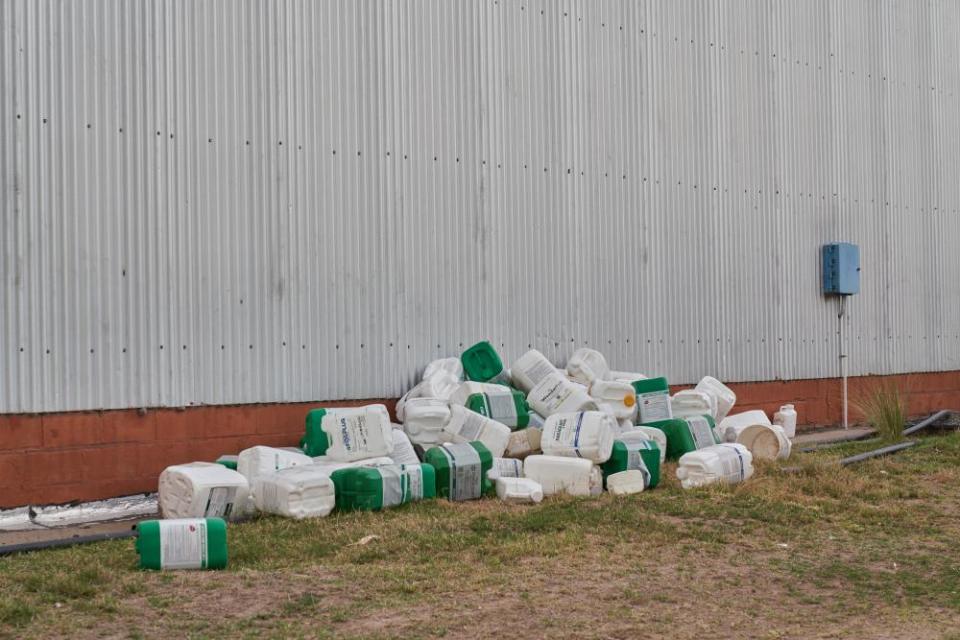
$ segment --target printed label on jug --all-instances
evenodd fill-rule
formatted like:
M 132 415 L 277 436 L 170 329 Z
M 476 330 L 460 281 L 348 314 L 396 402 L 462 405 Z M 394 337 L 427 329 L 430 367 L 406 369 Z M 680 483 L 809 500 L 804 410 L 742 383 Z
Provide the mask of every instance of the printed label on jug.
M 370 447 L 370 431 L 366 415 L 362 413 L 354 415 L 333 414 L 329 416 L 336 421 L 336 433 L 345 451 L 349 453 L 364 452 L 368 451 Z
M 482 465 L 479 454 L 470 444 L 455 444 L 453 445 L 443 445 L 441 449 L 448 461 L 450 467 L 448 492 L 450 501 L 460 501 L 480 498 L 482 491 Z
M 713 433 L 706 418 L 699 416 L 685 418 L 691 435 L 694 441 L 696 449 L 699 449 L 716 444 Z
M 485 393 L 489 413 L 489 417 L 508 426 L 515 426 L 517 423 L 517 414 L 515 400 L 512 392 L 499 392 Z
M 538 385 L 542 380 L 551 374 L 556 372 L 555 367 L 548 361 L 538 359 L 535 363 L 528 368 L 523 370 L 523 374 L 530 380 L 531 387 Z
M 472 441 L 477 440 L 481 431 L 485 425 L 485 418 L 479 414 L 468 410 L 463 410 L 464 419 L 462 425 L 459 430 L 458 435 L 468 441 Z
M 644 424 L 652 422 L 671 419 L 672 415 L 669 393 L 666 391 L 656 391 L 640 394 L 638 394 L 638 409 L 640 417 L 640 422 Z
M 744 479 L 745 471 L 744 461 L 740 450 L 735 446 L 728 444 L 718 445 L 723 448 L 724 454 L 721 458 L 723 480 L 728 483 L 733 484 L 740 482 Z
M 581 412 L 573 415 L 563 417 L 556 420 L 551 435 L 552 440 L 558 444 L 566 446 L 580 457 L 579 448 L 581 431 L 585 414 Z
M 208 561 L 207 536 L 207 522 L 203 519 L 190 519 L 186 520 L 159 520 L 160 560 L 160 568 L 171 569 L 197 569 L 206 568 Z
M 649 443 L 645 442 L 637 443 L 626 443 L 627 453 L 627 465 L 626 470 L 640 470 L 644 479 L 644 488 L 649 487 L 651 478 L 651 475 L 639 451 L 649 449 Z
M 570 397 L 576 389 L 573 385 L 564 379 L 557 377 L 556 380 L 547 380 L 548 384 L 544 385 L 545 389 L 534 390 L 533 394 L 535 399 L 545 408 L 544 415 L 549 415 L 556 412 Z
M 402 465 L 387 465 L 377 468 L 381 476 L 382 494 L 382 507 L 387 508 L 399 505 L 404 502 L 403 469 Z
M 519 478 L 523 476 L 523 461 L 510 458 L 495 458 L 494 463 L 498 477 L 511 478 Z
M 412 465 L 403 465 L 405 487 L 404 488 L 404 501 L 417 501 L 423 499 L 423 472 L 422 467 L 418 464 Z
M 232 511 L 235 500 L 237 489 L 236 487 L 212 487 L 209 492 L 206 506 L 204 512 L 204 517 L 218 517 L 228 519 Z

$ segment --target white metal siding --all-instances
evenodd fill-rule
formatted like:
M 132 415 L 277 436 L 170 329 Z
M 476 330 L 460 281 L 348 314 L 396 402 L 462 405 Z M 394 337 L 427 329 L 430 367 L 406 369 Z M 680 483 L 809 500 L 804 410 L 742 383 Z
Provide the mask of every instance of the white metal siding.
M 582 344 L 602 349 L 615 368 L 665 374 L 674 382 L 691 382 L 708 373 L 730 381 L 833 376 L 837 373 L 837 303 L 819 294 L 819 247 L 840 239 L 862 245 L 863 291 L 849 302 L 852 374 L 960 369 L 960 4 L 953 0 L 570 0 L 107 1 L 0 0 L 0 412 L 397 396 L 427 361 L 490 337 L 509 361 L 534 345 L 559 362 Z

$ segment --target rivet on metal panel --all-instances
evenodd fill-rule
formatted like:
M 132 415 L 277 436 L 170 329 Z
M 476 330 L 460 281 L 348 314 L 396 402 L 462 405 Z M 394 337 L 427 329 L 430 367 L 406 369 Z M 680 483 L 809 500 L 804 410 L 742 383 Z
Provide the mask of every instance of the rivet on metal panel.
M 339 350 L 339 344 L 336 344 L 335 347 L 336 350 Z
M 160 345 L 160 350 L 163 350 L 164 349 L 164 345 Z
M 287 346 L 287 343 L 285 341 L 282 341 L 282 346 L 285 346 L 283 347 Z
M 225 349 L 225 345 L 221 344 L 221 350 L 224 350 Z
M 249 346 L 250 351 L 251 350 L 253 349 L 253 345 L 251 343 Z
M 249 146 L 250 145 L 250 141 L 248 140 L 246 140 L 245 143 L 246 146 Z
M 278 146 L 282 146 L 283 144 L 282 140 L 280 141 L 278 141 Z
M 161 134 L 161 132 L 160 131 L 156 131 L 156 136 L 160 136 Z

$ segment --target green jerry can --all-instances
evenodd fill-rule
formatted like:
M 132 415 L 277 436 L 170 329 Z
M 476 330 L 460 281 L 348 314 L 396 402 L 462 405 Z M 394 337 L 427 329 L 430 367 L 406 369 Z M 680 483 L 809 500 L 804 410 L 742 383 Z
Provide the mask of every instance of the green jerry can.
M 619 440 L 614 440 L 611 456 L 608 461 L 600 465 L 603 472 L 605 487 L 607 476 L 623 471 L 632 470 L 640 470 L 644 474 L 646 490 L 654 488 L 659 484 L 660 474 L 660 450 L 656 443 L 651 441 L 626 442 Z
M 513 431 L 529 426 L 530 413 L 528 404 L 525 395 L 521 392 L 514 389 L 506 390 L 502 392 L 475 393 L 469 396 L 465 404 L 466 408 L 492 419 L 508 427 Z
M 720 443 L 714 431 L 714 421 L 712 417 L 704 415 L 657 421 L 644 425 L 657 428 L 664 432 L 667 438 L 667 448 L 666 457 L 672 460 L 679 459 L 683 454 Z
M 192 518 L 187 519 L 153 520 L 142 521 L 136 525 L 138 536 L 136 542 L 136 550 L 139 555 L 139 565 L 141 569 L 163 570 L 168 569 L 222 569 L 226 567 L 228 558 L 227 545 L 227 524 L 222 518 Z
M 329 475 L 335 486 L 335 508 L 342 511 L 360 510 L 367 511 L 376 511 L 414 501 L 434 498 L 436 494 L 435 468 L 428 464 L 388 465 L 377 467 L 355 467 L 340 469 Z
M 436 495 L 452 501 L 461 501 L 481 498 L 484 493 L 492 491 L 494 485 L 487 477 L 493 463 L 493 456 L 487 447 L 477 440 L 466 444 L 447 444 L 429 449 L 425 454 L 425 461 L 434 467 L 436 474 Z
M 506 373 L 501 359 L 492 345 L 487 341 L 482 341 L 470 347 L 461 354 L 461 361 L 466 378 L 468 381 L 488 382 L 496 384 L 510 385 L 510 380 Z
M 214 462 L 235 471 L 237 470 L 239 455 L 225 455 L 227 454 L 221 456 Z
M 637 423 L 646 425 L 656 421 L 672 419 L 668 380 L 664 377 L 655 378 L 635 381 L 631 383 L 637 395 Z

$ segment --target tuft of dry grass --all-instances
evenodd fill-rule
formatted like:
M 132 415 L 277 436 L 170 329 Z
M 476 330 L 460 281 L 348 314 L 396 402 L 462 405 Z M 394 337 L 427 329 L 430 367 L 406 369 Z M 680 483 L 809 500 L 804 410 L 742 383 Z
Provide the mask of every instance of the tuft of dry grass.
M 902 432 L 905 426 L 907 418 L 907 408 L 905 398 L 898 385 L 893 380 L 885 380 L 864 391 L 854 402 L 854 406 L 864 417 L 867 422 L 876 429 L 881 439 L 887 442 L 896 442 L 902 440 Z

